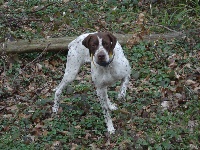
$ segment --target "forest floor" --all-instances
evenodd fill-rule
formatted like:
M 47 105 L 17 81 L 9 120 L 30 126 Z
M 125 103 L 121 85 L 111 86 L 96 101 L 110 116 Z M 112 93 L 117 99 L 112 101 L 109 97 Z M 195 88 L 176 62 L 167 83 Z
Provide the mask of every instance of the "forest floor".
M 1 53 L 0 59 L 0 149 L 69 149 L 73 150 L 78 149 L 148 149 L 192 149 L 196 150 L 200 148 L 200 42 L 200 33 L 196 32 L 200 25 L 200 6 L 192 0 L 182 4 L 170 0 L 167 4 L 158 1 L 152 4 L 139 1 L 95 1 L 91 2 L 83 1 L 42 1 L 38 0 L 32 1 L 15 1 L 0 1 L 0 36 L 1 48 L 6 40 L 12 41 L 20 39 L 34 39 L 59 37 L 79 35 L 86 32 L 101 31 L 107 31 L 124 34 L 133 34 L 136 38 L 129 41 L 123 48 L 132 68 L 131 80 L 127 92 L 126 99 L 122 101 L 115 99 L 120 85 L 120 81 L 108 89 L 109 98 L 117 104 L 119 109 L 111 113 L 116 131 L 112 136 L 107 133 L 100 105 L 97 99 L 94 86 L 91 80 L 90 69 L 90 64 L 85 64 L 74 82 L 68 86 L 61 96 L 61 106 L 57 115 L 53 117 L 51 108 L 53 103 L 54 95 L 53 89 L 58 85 L 62 78 L 64 72 L 67 52 L 51 52 L 45 51 L 41 53 L 36 52 L 20 54 L 11 54 Z M 188 30 L 192 31 L 181 38 L 168 40 L 162 38 L 152 42 L 143 42 L 141 36 L 153 33 L 181 32 Z

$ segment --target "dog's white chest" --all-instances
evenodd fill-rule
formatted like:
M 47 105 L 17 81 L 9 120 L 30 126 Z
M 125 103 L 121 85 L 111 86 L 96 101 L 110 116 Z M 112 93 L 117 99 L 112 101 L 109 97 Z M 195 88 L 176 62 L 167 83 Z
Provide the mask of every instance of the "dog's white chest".
M 118 80 L 122 78 L 122 76 L 119 76 L 117 71 L 111 67 L 107 68 L 97 68 L 96 66 L 92 65 L 91 69 L 92 79 L 95 84 L 95 85 L 100 86 L 106 86 L 111 85 L 117 81 L 115 80 Z

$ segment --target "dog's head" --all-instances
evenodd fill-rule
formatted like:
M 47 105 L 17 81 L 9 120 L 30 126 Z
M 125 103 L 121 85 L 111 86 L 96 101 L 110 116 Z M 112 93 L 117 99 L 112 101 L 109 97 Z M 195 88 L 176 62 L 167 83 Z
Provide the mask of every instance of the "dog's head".
M 109 65 L 112 61 L 114 57 L 113 50 L 115 47 L 117 40 L 115 36 L 110 33 L 104 32 L 99 32 L 97 33 L 88 35 L 82 42 L 82 43 L 85 47 L 89 49 L 90 54 L 93 60 L 99 65 L 104 67 Z

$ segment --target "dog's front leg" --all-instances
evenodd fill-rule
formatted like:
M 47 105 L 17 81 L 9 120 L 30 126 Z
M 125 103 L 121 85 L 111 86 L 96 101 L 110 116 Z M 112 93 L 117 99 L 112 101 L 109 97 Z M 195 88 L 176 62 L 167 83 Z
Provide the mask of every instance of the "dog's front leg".
M 104 88 L 97 88 L 97 95 L 99 99 L 100 103 L 102 107 L 103 112 L 106 125 L 107 125 L 107 129 L 110 134 L 114 133 L 115 131 L 113 124 L 112 119 L 110 115 L 110 110 L 108 105 L 107 102 L 108 100 L 107 89 L 106 87 Z
M 124 99 L 126 95 L 126 93 L 127 87 L 129 83 L 130 75 L 122 79 L 122 81 L 120 91 L 118 95 L 118 99 Z

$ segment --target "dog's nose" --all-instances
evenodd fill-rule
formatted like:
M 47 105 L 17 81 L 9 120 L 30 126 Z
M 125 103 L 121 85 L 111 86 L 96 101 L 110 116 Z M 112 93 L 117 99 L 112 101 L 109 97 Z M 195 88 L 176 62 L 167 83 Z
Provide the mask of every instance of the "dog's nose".
M 99 56 L 98 54 L 98 58 L 102 60 L 103 58 L 104 60 L 105 56 L 104 54 L 100 54 Z
M 98 56 L 99 61 L 100 60 L 104 60 L 105 58 L 105 54 L 103 53 L 99 53 Z

